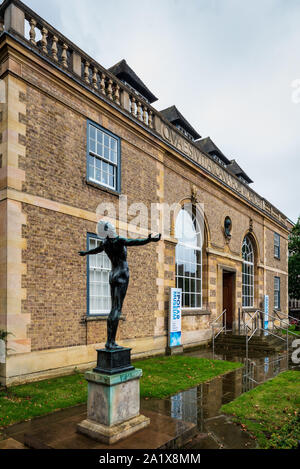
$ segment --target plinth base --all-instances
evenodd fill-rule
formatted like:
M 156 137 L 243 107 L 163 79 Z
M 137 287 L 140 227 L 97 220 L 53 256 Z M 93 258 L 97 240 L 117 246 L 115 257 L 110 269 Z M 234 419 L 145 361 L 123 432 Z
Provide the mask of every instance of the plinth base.
M 130 371 L 135 369 L 131 364 L 131 348 L 120 348 L 112 350 L 105 349 L 97 350 L 97 367 L 93 371 L 98 373 L 112 375 Z
M 107 444 L 112 444 L 149 425 L 150 419 L 140 415 L 140 400 L 139 381 L 142 375 L 142 370 L 138 369 L 134 369 L 129 371 L 117 374 L 102 374 L 98 372 L 88 372 L 84 375 L 88 382 L 88 395 L 87 418 L 77 426 L 78 432 L 86 435 L 100 442 Z
M 96 422 L 89 419 L 82 421 L 77 427 L 77 431 L 97 441 L 110 445 L 115 443 L 121 440 L 146 427 L 150 424 L 150 419 L 142 415 L 140 415 L 134 418 L 113 426 L 107 426 Z

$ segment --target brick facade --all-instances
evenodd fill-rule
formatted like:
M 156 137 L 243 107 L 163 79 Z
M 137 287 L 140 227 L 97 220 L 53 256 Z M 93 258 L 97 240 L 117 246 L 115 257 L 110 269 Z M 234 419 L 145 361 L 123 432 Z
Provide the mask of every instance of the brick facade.
M 78 256 L 78 251 L 86 248 L 87 233 L 96 233 L 97 207 L 102 202 L 113 203 L 118 210 L 119 195 L 86 183 L 87 120 L 93 121 L 121 138 L 122 194 L 128 196 L 128 205 L 142 201 L 149 210 L 152 203 L 181 203 L 191 200 L 191 185 L 195 186 L 198 200 L 205 209 L 205 242 L 203 248 L 203 309 L 199 311 L 185 313 L 182 322 L 184 346 L 188 347 L 206 343 L 211 339 L 211 323 L 222 311 L 222 272 L 227 269 L 235 273 L 233 324 L 237 322 L 238 310 L 242 308 L 242 245 L 245 235 L 250 232 L 255 246 L 255 308 L 262 308 L 263 294 L 270 294 L 270 312 L 273 307 L 274 275 L 281 277 L 281 313 L 287 315 L 287 228 L 265 212 L 256 208 L 187 159 L 156 135 L 130 119 L 45 61 L 7 38 L 1 42 L 1 76 L 6 82 L 8 101 L 1 105 L 1 123 L 0 214 L 3 221 L 0 230 L 1 303 L 0 326 L 14 333 L 6 365 L 0 365 L 0 380 L 7 384 L 64 373 L 76 367 L 87 367 L 96 359 L 95 348 L 104 344 L 106 336 L 106 321 L 101 318 L 87 319 L 87 262 Z M 132 346 L 135 357 L 164 353 L 167 345 L 167 329 L 170 287 L 175 286 L 175 249 L 177 241 L 172 233 L 168 239 L 142 248 L 129 248 L 130 283 L 117 338 L 123 346 Z M 273 237 L 275 232 L 281 236 L 281 259 L 274 259 Z M 230 242 L 226 241 L 223 228 L 226 215 L 232 219 L 232 236 Z M 151 228 L 149 224 L 143 232 L 146 236 Z M 7 40 L 13 44 L 9 50 Z

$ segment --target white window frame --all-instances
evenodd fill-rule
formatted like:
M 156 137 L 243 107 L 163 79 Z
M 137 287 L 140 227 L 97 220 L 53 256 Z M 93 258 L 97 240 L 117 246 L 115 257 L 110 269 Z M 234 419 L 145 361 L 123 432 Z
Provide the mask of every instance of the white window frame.
M 88 127 L 88 159 L 87 164 L 88 180 L 97 184 L 116 191 L 118 190 L 118 181 L 119 173 L 118 175 L 119 155 L 119 140 L 103 130 L 89 122 Z M 106 182 L 102 179 L 104 175 L 107 175 Z
M 88 256 L 88 316 L 94 316 L 109 315 L 111 308 L 111 296 L 110 291 L 109 276 L 111 269 L 111 263 L 106 253 L 104 252 L 94 255 Z M 89 250 L 97 248 L 102 241 L 98 238 L 90 235 L 88 238 L 88 248 Z
M 183 207 L 181 211 L 179 212 L 178 217 L 183 210 L 190 216 L 193 224 L 198 242 L 197 246 L 181 241 L 176 232 L 174 236 L 178 239 L 178 243 L 176 247 L 176 253 L 175 257 L 176 267 L 176 288 L 182 288 L 182 309 L 187 310 L 193 310 L 202 309 L 203 302 L 202 287 L 203 278 L 202 271 L 202 247 L 201 232 L 199 228 L 199 224 L 195 215 L 191 213 Z M 187 263 L 195 267 L 195 276 L 185 274 L 186 271 L 182 273 L 180 271 L 180 267 L 184 261 L 183 259 L 179 258 L 180 248 L 186 251 L 190 250 L 190 258 L 196 256 L 196 260 Z M 186 290 L 185 286 L 188 281 L 189 289 Z M 200 276 L 197 276 L 197 271 L 199 272 L 200 267 Z M 190 297 L 187 305 L 187 295 Z M 194 288 L 192 285 L 194 282 Z
M 274 233 L 274 256 L 276 259 L 280 259 L 280 235 L 278 233 Z
M 252 308 L 254 305 L 254 252 L 253 245 L 249 237 L 245 236 L 243 243 L 242 250 L 243 263 L 242 270 L 242 308 Z

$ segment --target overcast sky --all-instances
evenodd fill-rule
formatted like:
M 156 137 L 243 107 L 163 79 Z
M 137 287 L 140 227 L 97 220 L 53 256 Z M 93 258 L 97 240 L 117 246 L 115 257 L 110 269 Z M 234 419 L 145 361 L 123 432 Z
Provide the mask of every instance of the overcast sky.
M 124 58 L 156 96 L 160 99 L 153 106 L 160 110 L 174 104 L 203 137 L 210 136 L 228 158 L 237 160 L 246 173 L 254 180 L 253 188 L 295 222 L 300 214 L 300 95 L 300 60 L 300 0 L 253 0 L 249 2 L 238 0 L 87 0 L 24 0 L 24 2 L 91 56 L 107 68 Z

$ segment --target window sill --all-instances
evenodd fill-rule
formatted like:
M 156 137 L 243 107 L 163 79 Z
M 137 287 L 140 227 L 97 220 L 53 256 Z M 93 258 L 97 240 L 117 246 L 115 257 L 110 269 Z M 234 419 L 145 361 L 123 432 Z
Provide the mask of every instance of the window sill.
M 87 185 L 100 190 L 108 193 L 112 195 L 119 196 L 120 196 L 120 192 L 109 188 L 88 180 L 85 181 Z
M 84 321 L 87 322 L 107 321 L 108 317 L 108 315 L 98 315 L 93 316 L 91 315 L 86 317 L 85 317 Z M 121 315 L 120 321 L 126 321 L 126 317 L 122 317 Z
M 182 316 L 192 316 L 207 315 L 211 315 L 211 313 L 209 310 L 201 309 L 196 309 L 198 308 L 192 309 L 184 309 L 183 307 L 182 312 Z

